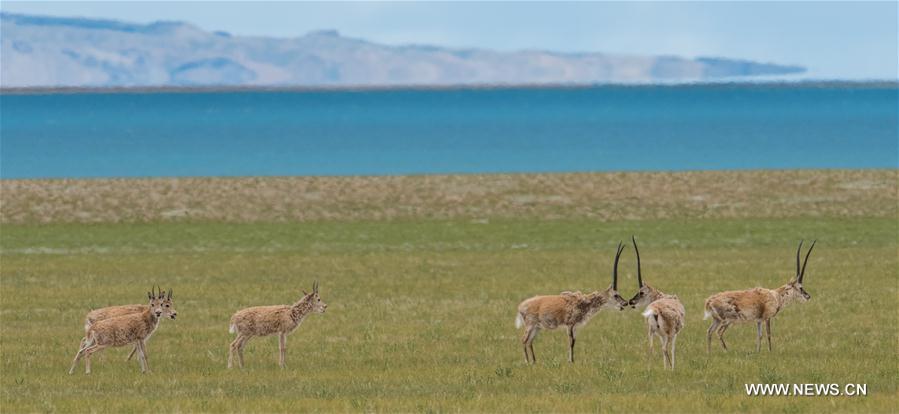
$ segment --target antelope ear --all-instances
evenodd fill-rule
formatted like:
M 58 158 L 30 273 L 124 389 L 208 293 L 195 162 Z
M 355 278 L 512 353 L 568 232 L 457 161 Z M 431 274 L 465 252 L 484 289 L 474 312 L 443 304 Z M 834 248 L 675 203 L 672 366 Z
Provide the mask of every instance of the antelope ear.
M 308 296 L 309 294 L 304 290 L 302 290 L 302 291 L 304 295 L 304 296 Z
M 151 292 L 147 292 L 148 298 L 148 299 L 152 300 L 153 298 L 153 296 Z

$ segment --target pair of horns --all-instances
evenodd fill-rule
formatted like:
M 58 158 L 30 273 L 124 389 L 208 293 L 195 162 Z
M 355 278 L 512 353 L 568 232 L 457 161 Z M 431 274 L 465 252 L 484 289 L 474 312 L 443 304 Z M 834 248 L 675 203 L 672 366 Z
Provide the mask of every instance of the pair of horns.
M 316 279 L 313 283 L 313 288 L 312 286 L 313 294 L 317 294 L 319 291 L 319 283 Z M 308 294 L 305 290 L 303 291 L 304 295 L 308 295 Z
M 814 240 L 808 250 L 804 260 L 800 268 L 800 259 L 803 241 L 805 240 L 801 240 L 798 247 L 796 257 L 796 277 L 798 282 L 802 284 L 804 276 L 807 263 L 810 254 L 816 243 L 816 240 Z
M 152 300 L 152 299 L 156 298 L 161 299 L 165 298 L 167 299 L 171 299 L 173 291 L 171 287 L 166 294 L 158 286 L 154 286 L 151 292 L 148 292 L 148 298 Z
M 613 272 L 613 276 L 612 285 L 613 289 L 617 291 L 618 271 L 618 266 L 620 257 L 625 247 L 622 242 L 619 242 L 618 245 L 614 262 Z M 637 258 L 637 269 L 639 286 L 643 287 L 640 263 L 639 251 L 637 247 L 636 241 L 634 236 L 632 236 L 632 240 L 635 250 Z
M 620 241 L 617 248 L 614 264 L 612 278 L 612 288 L 617 291 L 618 271 L 618 265 L 620 257 L 623 251 L 625 246 Z

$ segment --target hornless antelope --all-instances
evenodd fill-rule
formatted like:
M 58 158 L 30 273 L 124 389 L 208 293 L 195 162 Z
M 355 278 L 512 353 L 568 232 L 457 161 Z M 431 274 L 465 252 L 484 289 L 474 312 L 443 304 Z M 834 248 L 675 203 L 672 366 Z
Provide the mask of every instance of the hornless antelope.
M 74 358 L 69 374 L 73 374 L 78 362 L 81 358 L 85 358 L 85 371 L 88 375 L 91 371 L 91 355 L 111 346 L 118 347 L 133 344 L 137 347 L 138 358 L 141 366 L 141 372 L 148 372 L 149 368 L 144 345 L 146 340 L 157 328 L 160 318 L 164 316 L 174 319 L 177 313 L 170 301 L 172 292 L 170 288 L 167 297 L 148 292 L 149 305 L 139 313 L 135 313 L 118 316 L 94 322 L 88 329 L 85 341 Z M 169 307 L 164 306 L 165 299 L 169 299 Z
M 646 310 L 641 314 L 645 317 L 648 327 L 649 353 L 653 353 L 653 335 L 658 335 L 662 344 L 663 360 L 663 367 L 670 367 L 673 371 L 675 364 L 675 346 L 677 335 L 684 326 L 685 316 L 685 308 L 676 295 L 666 294 L 642 282 L 641 265 L 639 251 L 634 237 L 632 236 L 633 243 L 637 260 L 638 291 L 634 297 L 629 300 L 629 305 L 633 308 L 646 306 Z
M 250 339 L 257 336 L 279 335 L 279 366 L 285 368 L 286 337 L 295 330 L 310 313 L 324 313 L 327 306 L 321 299 L 319 295 L 318 282 L 314 281 L 311 295 L 303 291 L 304 296 L 293 305 L 260 306 L 243 309 L 235 313 L 230 320 L 229 332 L 238 336 L 230 345 L 228 364 L 228 369 L 232 367 L 233 356 L 236 351 L 238 357 L 239 368 L 243 368 L 243 348 Z
M 526 327 L 522 340 L 527 364 L 537 363 L 532 344 L 539 330 L 543 329 L 552 330 L 558 327 L 563 326 L 567 328 L 569 339 L 569 362 L 574 362 L 574 348 L 577 328 L 585 324 L 599 311 L 603 308 L 614 308 L 622 311 L 627 303 L 617 292 L 617 271 L 619 259 L 624 247 L 619 242 L 614 262 L 611 286 L 605 290 L 584 294 L 579 291 L 575 292 L 565 291 L 558 295 L 536 296 L 525 300 L 518 305 L 518 314 L 516 318 L 516 328 Z
M 802 246 L 801 240 L 796 257 L 796 276 L 786 284 L 774 290 L 762 288 L 757 288 L 740 291 L 726 291 L 709 297 L 705 302 L 705 312 L 704 319 L 713 318 L 713 321 L 707 332 L 707 352 L 711 352 L 712 333 L 716 333 L 725 351 L 727 347 L 723 337 L 724 333 L 731 324 L 738 322 L 756 321 L 757 325 L 757 352 L 761 352 L 762 324 L 765 321 L 769 351 L 773 350 L 771 342 L 771 328 L 770 319 L 777 315 L 781 309 L 795 301 L 805 302 L 811 298 L 803 287 L 803 280 L 806 266 L 810 254 L 815 245 L 816 241 L 811 244 L 800 269 L 800 257 Z
M 84 346 L 89 328 L 97 321 L 107 319 L 114 317 L 143 312 L 147 307 L 147 305 L 141 304 L 113 306 L 93 310 L 86 315 L 84 328 L 85 335 L 81 342 L 80 348 Z M 163 307 L 174 309 L 170 289 L 168 295 L 164 295 L 161 289 L 157 296 L 163 300 Z M 129 354 L 126 360 L 130 361 L 137 351 L 137 346 L 135 345 Z M 175 319 L 178 312 L 172 311 L 170 318 Z M 144 339 L 144 345 L 146 348 L 146 344 L 153 332 Z

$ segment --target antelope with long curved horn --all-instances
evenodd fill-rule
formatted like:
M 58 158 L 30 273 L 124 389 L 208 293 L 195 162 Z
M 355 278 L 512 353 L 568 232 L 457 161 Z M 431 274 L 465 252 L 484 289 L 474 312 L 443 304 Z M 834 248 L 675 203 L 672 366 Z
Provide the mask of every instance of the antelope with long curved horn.
M 816 243 L 814 240 L 806 253 L 804 261 L 800 267 L 800 260 L 803 242 L 800 241 L 796 257 L 796 275 L 787 284 L 775 289 L 757 288 L 739 291 L 726 291 L 709 297 L 705 302 L 705 314 L 704 319 L 713 318 L 712 323 L 707 332 L 707 351 L 711 352 L 712 333 L 717 334 L 723 348 L 728 350 L 723 335 L 730 325 L 734 323 L 755 321 L 757 325 L 757 352 L 761 351 L 762 325 L 764 321 L 769 350 L 773 350 L 771 338 L 771 319 L 779 313 L 786 306 L 796 301 L 803 302 L 808 301 L 811 297 L 805 290 L 803 285 L 805 270 L 809 256 Z
M 574 347 L 576 339 L 576 330 L 585 324 L 598 312 L 604 308 L 623 310 L 627 303 L 617 292 L 618 264 L 624 246 L 619 241 L 614 262 L 612 276 L 612 282 L 607 289 L 586 294 L 579 292 L 564 291 L 557 295 L 534 296 L 521 302 L 517 307 L 516 328 L 525 327 L 525 332 L 521 339 L 527 364 L 537 363 L 532 344 L 540 329 L 552 330 L 561 327 L 567 328 L 569 339 L 569 362 L 574 362 Z
M 653 353 L 653 339 L 656 335 L 660 337 L 662 347 L 664 367 L 674 369 L 675 361 L 675 344 L 677 336 L 684 325 L 685 317 L 685 309 L 677 296 L 664 293 L 643 282 L 641 268 L 640 256 L 635 237 L 631 236 L 637 260 L 638 292 L 627 302 L 633 308 L 646 306 L 646 310 L 642 314 L 646 320 L 648 327 L 649 353 Z

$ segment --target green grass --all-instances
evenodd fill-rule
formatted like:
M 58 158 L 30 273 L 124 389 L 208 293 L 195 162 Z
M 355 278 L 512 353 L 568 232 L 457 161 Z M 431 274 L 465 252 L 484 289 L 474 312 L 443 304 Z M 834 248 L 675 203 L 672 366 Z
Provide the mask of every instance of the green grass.
M 897 223 L 895 218 L 841 219 L 791 218 L 633 221 L 448 220 L 226 224 L 221 223 L 4 225 L 0 234 L 2 412 L 122 412 L 431 411 L 722 412 L 893 412 L 897 406 Z M 644 322 L 637 311 L 602 312 L 580 331 L 575 364 L 567 364 L 567 339 L 562 331 L 542 333 L 535 343 L 538 365 L 526 366 L 513 322 L 517 303 L 532 295 L 605 288 L 608 284 L 614 245 L 634 233 L 641 241 L 645 279 L 664 291 L 679 294 L 687 308 L 687 324 L 678 341 L 678 370 L 666 373 L 659 353 L 647 359 Z M 819 239 L 808 266 L 806 286 L 813 300 L 786 309 L 773 322 L 775 352 L 754 353 L 754 325 L 740 325 L 727 332 L 731 351 L 706 354 L 702 301 L 720 290 L 782 285 L 791 275 L 797 239 Z M 140 302 L 153 284 L 174 288 L 179 320 L 165 321 L 148 345 L 152 374 L 141 375 L 136 362 L 124 363 L 125 349 L 104 350 L 91 376 L 66 374 L 80 337 L 83 316 L 90 307 Z M 247 369 L 226 371 L 229 315 L 241 307 L 292 302 L 318 278 L 329 312 L 310 317 L 288 340 L 288 369 L 277 368 L 277 340 L 272 337 L 252 341 L 246 350 Z M 743 384 L 758 383 L 867 383 L 868 397 L 747 397 Z M 622 295 L 634 293 L 634 254 L 629 248 L 622 257 Z

